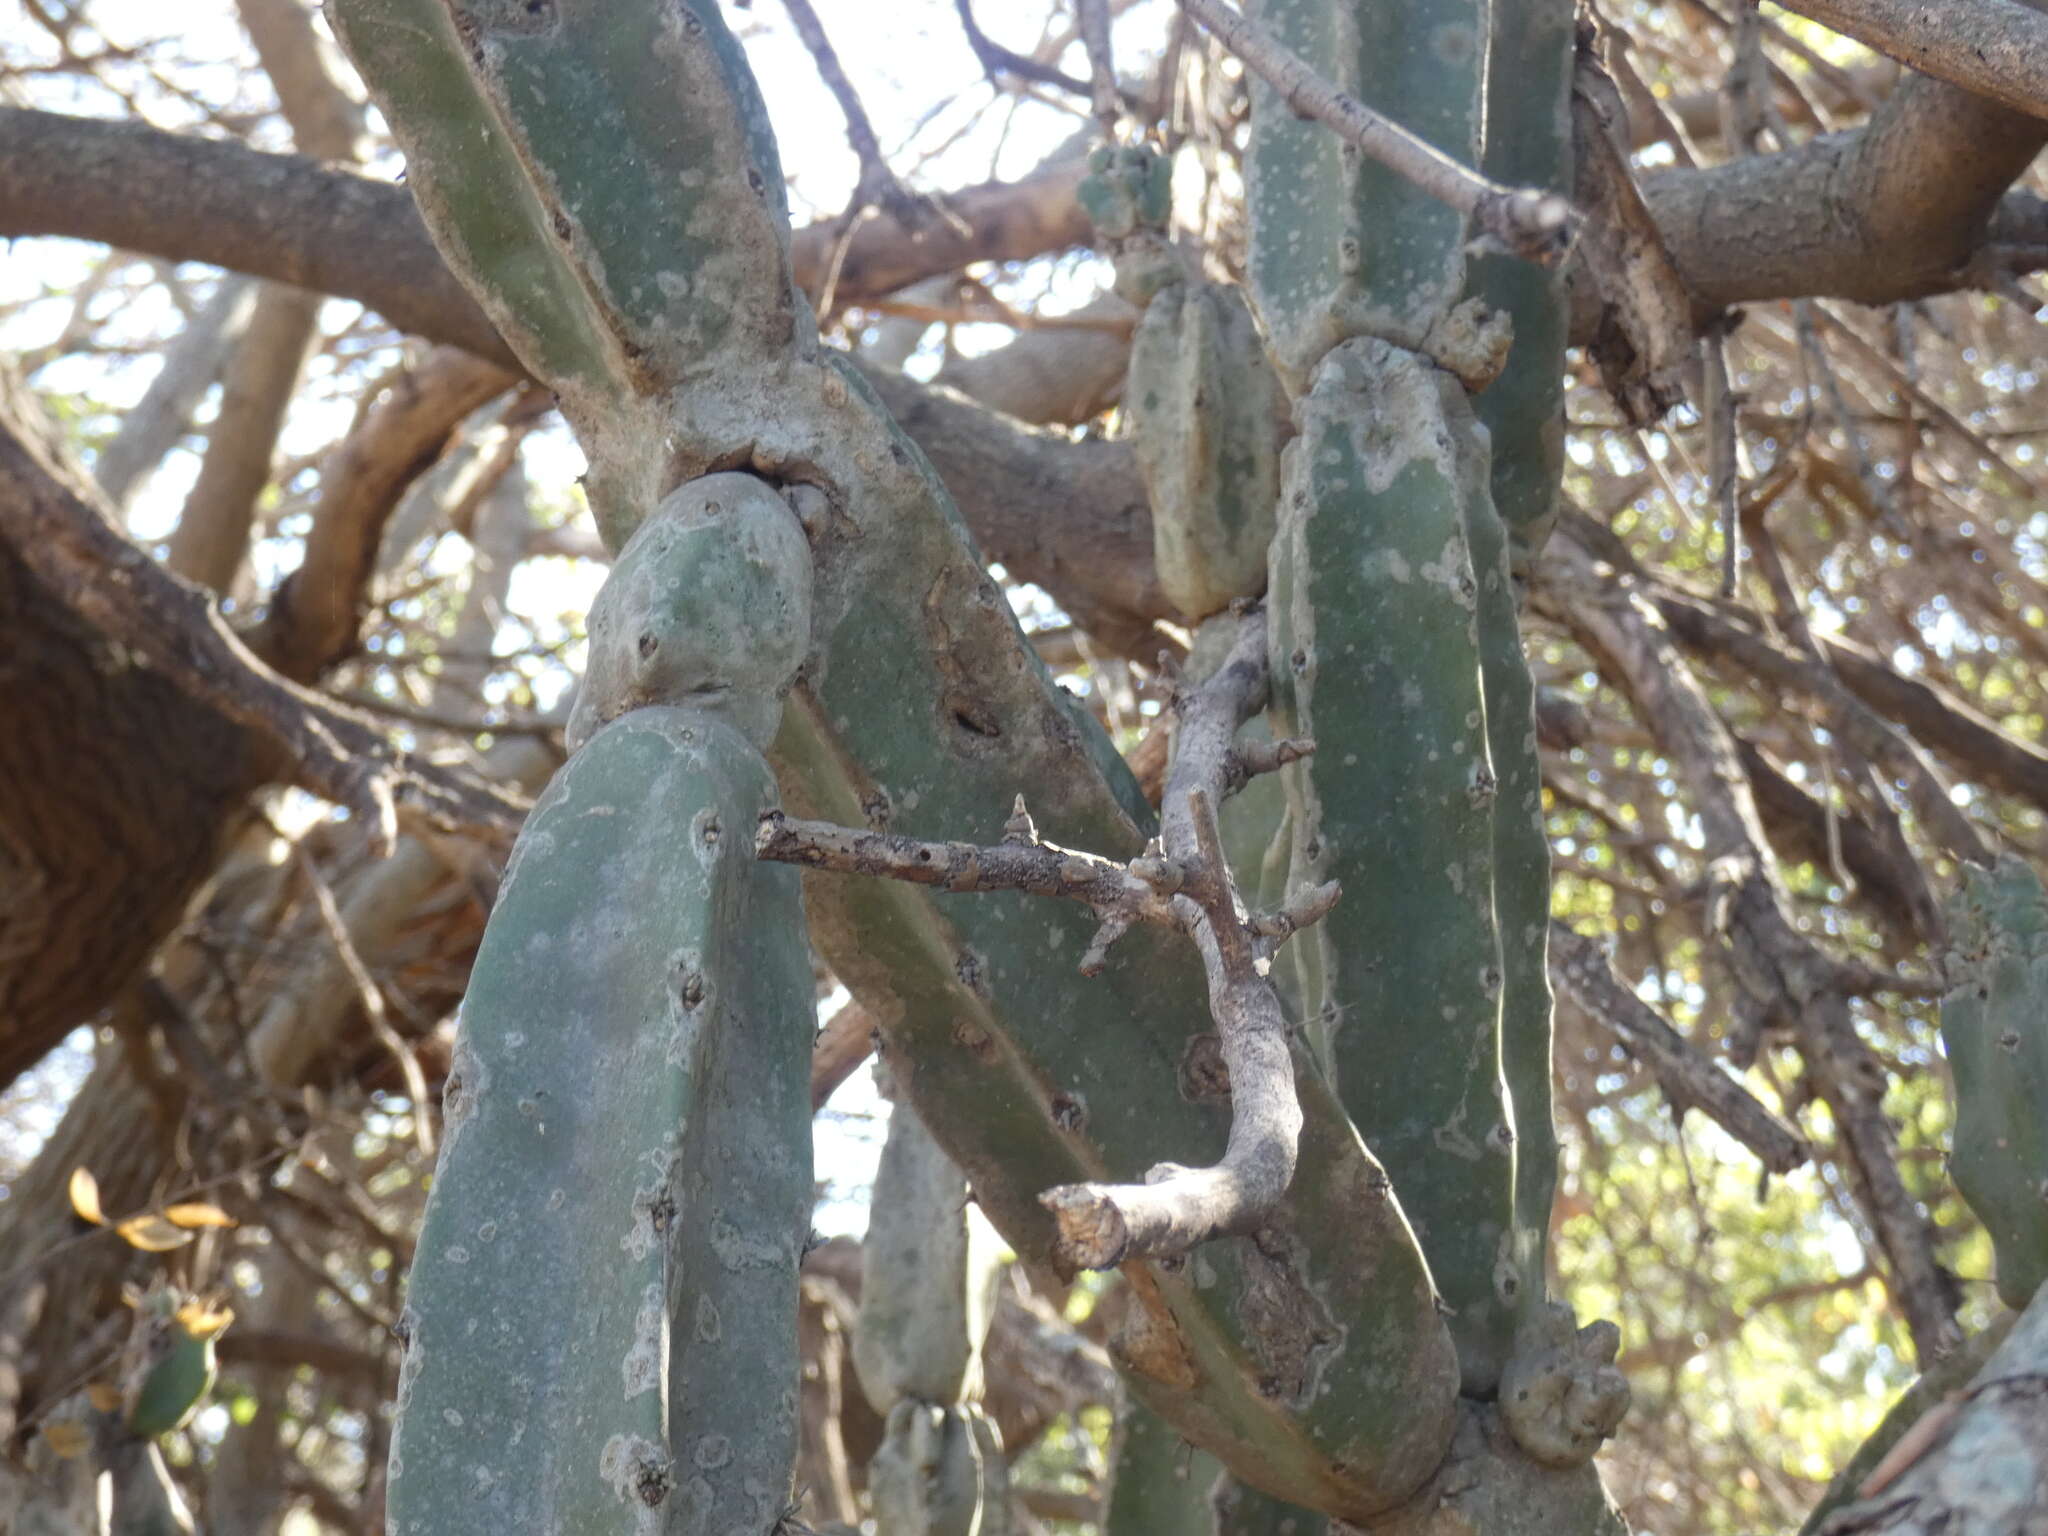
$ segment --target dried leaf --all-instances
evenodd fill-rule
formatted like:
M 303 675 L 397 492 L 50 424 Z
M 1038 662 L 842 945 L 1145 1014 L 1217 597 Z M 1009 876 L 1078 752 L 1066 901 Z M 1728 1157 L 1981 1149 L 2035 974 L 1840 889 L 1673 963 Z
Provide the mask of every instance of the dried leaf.
M 65 1460 L 78 1459 L 86 1454 L 91 1444 L 91 1434 L 85 1426 L 74 1421 L 56 1421 L 45 1424 L 41 1431 L 44 1440 L 58 1457 Z
M 203 1339 L 214 1337 L 223 1332 L 234 1319 L 232 1308 L 211 1306 L 204 1300 L 196 1298 L 181 1305 L 175 1315 L 177 1321 L 192 1338 Z
M 104 1413 L 112 1413 L 118 1409 L 121 1401 L 119 1393 L 115 1387 L 105 1382 L 88 1383 L 86 1394 L 91 1405 L 98 1411 Z
M 173 1250 L 193 1241 L 194 1233 L 175 1227 L 161 1216 L 154 1214 L 146 1214 L 129 1218 L 117 1224 L 115 1229 L 132 1247 L 145 1252 L 163 1252 Z
M 96 1179 L 89 1169 L 82 1165 L 74 1169 L 69 1182 L 69 1198 L 74 1212 L 82 1219 L 94 1225 L 103 1226 L 107 1224 L 103 1213 Z
M 169 1205 L 164 1212 L 165 1218 L 179 1228 L 223 1228 L 236 1226 L 235 1220 L 217 1206 L 202 1201 Z

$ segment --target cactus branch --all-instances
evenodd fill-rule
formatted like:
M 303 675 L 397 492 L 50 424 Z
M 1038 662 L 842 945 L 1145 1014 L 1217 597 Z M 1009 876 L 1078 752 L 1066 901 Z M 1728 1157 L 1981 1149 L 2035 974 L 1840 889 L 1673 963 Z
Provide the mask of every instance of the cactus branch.
M 1517 255 L 1547 266 L 1558 262 L 1569 248 L 1577 218 L 1569 202 L 1554 193 L 1502 186 L 1477 173 L 1328 82 L 1262 26 L 1220 0 L 1178 0 L 1182 7 L 1246 65 L 1280 92 L 1296 113 L 1322 122 L 1364 154 L 1439 201 L 1473 218 L 1478 228 Z

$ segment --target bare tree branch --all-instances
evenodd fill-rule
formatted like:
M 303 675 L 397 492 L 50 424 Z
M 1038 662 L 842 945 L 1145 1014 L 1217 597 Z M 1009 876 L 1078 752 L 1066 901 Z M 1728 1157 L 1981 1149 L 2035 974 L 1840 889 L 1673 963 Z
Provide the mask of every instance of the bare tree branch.
M 1141 1185 L 1077 1184 L 1050 1189 L 1039 1196 L 1058 1222 L 1058 1259 L 1072 1268 L 1104 1269 L 1138 1257 L 1178 1254 L 1214 1236 L 1251 1229 L 1280 1201 L 1293 1175 L 1301 1120 L 1285 1017 L 1264 965 L 1281 942 L 1328 911 L 1338 897 L 1334 884 L 1303 892 L 1274 914 L 1247 914 L 1240 908 L 1215 821 L 1215 806 L 1254 775 L 1302 757 L 1309 744 L 1289 740 L 1246 751 L 1233 745 L 1237 729 L 1263 705 L 1267 684 L 1264 614 L 1254 609 L 1238 618 L 1242 629 L 1224 664 L 1204 685 L 1177 700 L 1178 732 L 1166 792 L 1162 842 L 1129 864 L 1040 842 L 1021 798 L 1000 844 L 936 843 L 766 814 L 757 829 L 757 856 L 810 868 L 888 877 L 956 892 L 1018 890 L 1081 901 L 1102 923 L 1080 966 L 1085 975 L 1101 969 L 1110 945 L 1138 921 L 1187 932 L 1203 957 L 1220 1051 L 1231 1082 L 1232 1124 L 1224 1159 L 1206 1170 L 1160 1163 Z
M 396 803 L 402 798 L 448 824 L 508 834 L 519 826 L 525 808 L 494 789 L 438 768 L 391 746 L 367 721 L 279 677 L 254 656 L 222 619 L 209 596 L 164 569 L 123 535 L 95 485 L 70 462 L 31 394 L 11 368 L 0 368 L 0 533 L 30 570 L 88 622 L 168 674 L 189 694 L 269 741 L 291 781 L 362 816 L 377 843 L 388 849 L 396 835 Z
M 1937 6 L 1914 0 L 1776 0 L 1783 8 L 1817 21 L 1920 72 L 2037 117 L 2048 118 L 2048 17 L 2012 0 L 1945 0 Z
M 1709 865 L 1708 929 L 1720 937 L 1745 1000 L 1789 1028 L 1812 1078 L 1836 1123 L 1859 1203 L 1889 1261 L 1887 1280 L 1906 1317 L 1922 1362 L 1944 1355 L 1961 1336 L 1954 1320 L 1955 1300 L 1935 1256 L 1931 1225 L 1899 1174 L 1893 1131 L 1882 1110 L 1881 1091 L 1887 1075 L 1857 1033 L 1844 996 L 1840 967 L 1797 930 L 1790 919 L 1731 736 L 1700 689 L 1633 574 L 1601 567 L 1567 526 L 1550 545 L 1555 554 L 1537 594 L 1546 615 L 1567 626 L 1631 703 L 1673 761 L 1700 821 Z
M 1812 1152 L 1804 1139 L 1719 1066 L 1698 1053 L 1669 1023 L 1616 977 L 1600 943 L 1554 921 L 1551 925 L 1550 973 L 1556 990 L 1653 1073 L 1675 1111 L 1700 1110 L 1755 1154 L 1770 1172 L 1784 1174 L 1808 1160 Z

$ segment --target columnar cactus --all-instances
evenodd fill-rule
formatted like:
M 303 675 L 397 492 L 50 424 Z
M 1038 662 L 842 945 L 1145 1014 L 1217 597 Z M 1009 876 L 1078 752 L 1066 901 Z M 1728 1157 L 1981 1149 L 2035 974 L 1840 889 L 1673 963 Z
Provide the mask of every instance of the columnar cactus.
M 568 732 L 574 754 L 539 801 L 515 849 L 464 1004 L 445 1105 L 447 1134 L 412 1276 L 389 1497 L 393 1531 L 768 1528 L 785 1510 L 796 1434 L 794 1317 L 811 1188 L 807 1125 L 812 988 L 794 875 L 753 861 L 750 830 L 776 794 L 762 753 L 809 635 L 809 552 L 783 498 L 752 475 L 720 474 L 690 482 L 668 497 L 626 545 L 591 617 L 591 663 Z
M 879 1529 L 897 1536 L 1005 1536 L 1010 1528 L 1007 1473 L 1000 1436 L 979 1406 L 982 1388 L 981 1349 L 992 1318 L 1000 1266 L 988 1243 L 975 1241 L 963 1178 L 908 1105 L 897 1105 L 874 1184 L 862 1257 L 862 1301 L 853 1339 L 853 1358 L 863 1391 L 885 1422 L 884 1438 L 869 1466 L 869 1488 Z
M 1951 943 L 1940 1025 L 1955 1087 L 1956 1127 L 1950 1166 L 1960 1192 L 1984 1224 L 1995 1250 L 1997 1291 L 2009 1307 L 2023 1308 L 2048 1275 L 2048 903 L 2039 878 L 2023 860 L 2007 855 L 1990 868 L 1964 866 L 1960 889 L 1947 908 Z
M 451 1134 L 416 1266 L 391 1505 L 400 1530 L 647 1528 L 769 1529 L 787 1478 L 796 1238 L 807 1180 L 800 1081 L 810 974 L 788 875 L 748 865 L 750 819 L 780 796 L 798 815 L 934 837 L 994 836 L 1021 788 L 1047 840 L 1128 860 L 1155 829 L 1129 770 L 1029 650 L 930 467 L 844 358 L 823 347 L 790 275 L 783 182 L 757 90 L 713 0 L 332 0 L 329 11 L 407 151 L 411 183 L 441 248 L 578 430 L 599 527 L 622 556 L 597 610 L 571 760 L 533 813 L 479 956 L 448 1105 Z M 1506 607 L 1482 436 L 1442 363 L 1475 384 L 1498 362 L 1499 333 L 1461 307 L 1463 220 L 1405 193 L 1266 101 L 1253 168 L 1253 299 L 1322 461 L 1295 448 L 1270 599 L 1281 710 L 1323 737 L 1315 768 L 1289 785 L 1296 885 L 1324 862 L 1346 871 L 1348 928 L 1297 964 L 1319 1037 L 1292 1043 L 1302 1123 L 1292 1189 L 1259 1226 L 1166 1263 L 1132 1261 L 1120 1357 L 1135 1395 L 1252 1487 L 1358 1523 L 1448 1508 L 1517 1452 L 1492 1407 L 1458 1406 L 1458 1380 L 1484 1395 L 1501 1379 L 1519 1306 L 1540 1294 L 1535 1217 L 1519 1214 L 1501 1061 L 1505 844 L 1495 825 Z M 813 941 L 878 1022 L 908 1098 L 1014 1248 L 1049 1252 L 1048 1187 L 1136 1177 L 1162 1159 L 1212 1164 L 1230 1125 L 1229 1085 L 1214 1073 L 1201 973 L 1175 935 L 1134 931 L 1088 979 L 1089 916 L 1009 894 L 961 898 L 823 873 L 804 892 Z M 1473 141 L 1484 9 L 1472 0 L 1286 0 L 1334 60 L 1388 59 L 1383 102 L 1457 152 Z M 1186 601 L 1196 610 L 1257 580 L 1242 560 L 1273 448 L 1254 410 L 1235 417 L 1196 482 Z M 1374 604 L 1416 629 L 1406 686 L 1340 657 Z M 1201 359 L 1212 333 L 1253 369 L 1240 310 L 1163 338 Z M 1591 1473 L 1579 1466 L 1567 1497 L 1523 1512 L 1528 1529 L 1580 1529 Z M 1369 821 L 1393 806 L 1417 818 L 1392 870 L 1372 863 Z M 1283 197 L 1270 168 L 1292 153 L 1297 194 Z M 1162 402 L 1201 425 L 1202 393 Z
M 1467 1392 L 1493 1391 L 1523 1308 L 1540 1295 L 1547 1187 L 1516 1208 L 1516 1115 L 1501 1074 L 1506 926 L 1516 947 L 1517 1018 L 1549 1035 L 1542 955 L 1547 915 L 1547 846 L 1529 831 L 1535 780 L 1531 695 L 1520 651 L 1500 521 L 1490 501 L 1488 447 L 1459 378 L 1497 373 L 1486 325 L 1468 306 L 1458 217 L 1296 117 L 1264 87 L 1255 87 L 1250 182 L 1253 217 L 1251 281 L 1260 316 L 1299 392 L 1272 566 L 1271 646 L 1281 729 L 1318 740 L 1318 754 L 1288 770 L 1296 882 L 1340 879 L 1349 894 L 1330 920 L 1295 944 L 1297 992 L 1345 1105 L 1393 1177 L 1450 1311 Z M 1335 63 L 1335 80 L 1470 163 L 1480 158 L 1488 6 L 1469 0 L 1363 7 L 1318 0 L 1269 0 L 1262 15 L 1301 54 Z M 1514 804 L 1501 805 L 1499 759 L 1516 761 Z M 1549 1117 L 1547 1062 L 1530 1120 Z

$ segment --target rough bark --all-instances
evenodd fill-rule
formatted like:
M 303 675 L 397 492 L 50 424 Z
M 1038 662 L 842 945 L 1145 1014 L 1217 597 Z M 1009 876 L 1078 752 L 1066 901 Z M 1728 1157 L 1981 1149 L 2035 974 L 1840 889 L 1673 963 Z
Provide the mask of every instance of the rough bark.
M 11 1081 L 109 1000 L 108 977 L 131 975 L 180 917 L 184 901 L 214 866 L 224 819 L 261 778 L 267 761 L 246 729 L 194 704 L 167 676 L 139 662 L 81 620 L 0 541 L 0 614 L 7 615 L 0 647 L 0 690 L 8 700 L 8 727 L 0 732 L 0 1019 L 0 1086 Z

